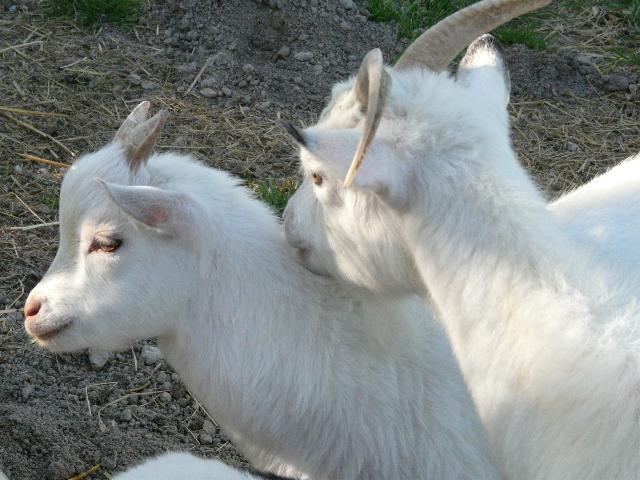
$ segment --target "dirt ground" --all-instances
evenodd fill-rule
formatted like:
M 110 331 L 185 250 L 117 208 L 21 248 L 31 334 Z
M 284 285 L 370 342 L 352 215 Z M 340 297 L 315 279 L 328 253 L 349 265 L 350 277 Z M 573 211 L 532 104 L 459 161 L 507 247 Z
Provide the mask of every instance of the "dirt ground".
M 100 464 L 91 478 L 102 479 L 140 459 L 170 449 L 188 450 L 244 466 L 243 460 L 149 342 L 142 342 L 130 351 L 104 357 L 97 354 L 53 355 L 33 345 L 24 332 L 21 309 L 28 293 L 47 269 L 57 247 L 57 194 L 65 169 L 37 159 L 67 164 L 82 153 L 97 149 L 110 139 L 129 109 L 142 99 L 151 99 L 153 109 L 168 108 L 172 114 L 159 148 L 179 150 L 250 180 L 296 176 L 295 154 L 273 122 L 279 117 L 305 124 L 315 121 L 332 83 L 355 72 L 365 51 L 379 45 L 389 60 L 403 48 L 394 25 L 369 22 L 366 8 L 348 1 L 218 1 L 190 0 L 149 4 L 135 28 L 81 28 L 70 22 L 43 18 L 38 3 L 0 0 L 0 467 L 12 480 L 67 479 Z M 638 67 L 621 61 L 613 52 L 638 31 L 604 8 L 590 6 L 571 11 L 559 1 L 539 28 L 550 48 L 537 52 L 520 45 L 506 47 L 512 82 L 513 139 L 521 160 L 551 197 L 579 185 L 640 149 L 640 100 Z

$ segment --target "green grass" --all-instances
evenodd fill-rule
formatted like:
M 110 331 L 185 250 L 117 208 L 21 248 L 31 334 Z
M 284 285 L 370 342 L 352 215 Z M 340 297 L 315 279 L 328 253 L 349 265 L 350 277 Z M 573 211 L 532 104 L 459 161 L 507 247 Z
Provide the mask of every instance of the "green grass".
M 292 178 L 288 178 L 281 180 L 266 180 L 254 183 L 250 186 L 257 192 L 259 198 L 270 206 L 280 215 L 281 215 L 289 199 L 295 192 L 298 187 L 297 181 Z
M 369 10 L 373 21 L 383 22 L 394 21 L 398 23 L 400 37 L 410 39 L 417 37 L 426 27 L 434 24 L 438 21 L 456 11 L 474 2 L 473 0 L 370 0 L 369 5 Z
M 399 37 L 413 40 L 427 28 L 453 13 L 476 1 L 477 0 L 370 0 L 369 5 L 372 20 L 380 22 L 396 21 L 399 27 Z M 535 31 L 535 24 L 531 18 L 525 17 L 525 19 L 520 19 L 496 30 L 495 35 L 502 43 L 508 45 L 516 43 L 522 43 L 533 49 L 546 49 L 546 43 L 543 37 Z
M 533 26 L 525 24 L 519 27 L 517 26 L 504 26 L 497 29 L 494 34 L 503 45 L 522 44 L 527 46 L 528 48 L 536 50 L 543 50 L 547 48 L 547 44 L 545 38 L 535 30 Z
M 57 195 L 48 195 L 44 197 L 42 201 L 46 206 L 52 210 L 58 210 L 59 206 L 59 196 Z
M 98 25 L 106 23 L 111 23 L 123 25 L 128 25 L 137 22 L 142 0 L 46 0 L 43 4 L 43 10 L 47 16 L 62 18 L 69 18 L 82 25 Z
M 14 172 L 14 167 L 10 165 L 0 165 L 0 176 L 3 176 L 1 177 L 12 175 L 10 174 Z

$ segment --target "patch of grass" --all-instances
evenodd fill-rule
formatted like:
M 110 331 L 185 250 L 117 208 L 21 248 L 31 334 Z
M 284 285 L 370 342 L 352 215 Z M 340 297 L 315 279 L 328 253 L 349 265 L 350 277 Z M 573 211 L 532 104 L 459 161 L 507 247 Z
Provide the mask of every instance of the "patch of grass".
M 10 165 L 0 165 L 0 176 L 5 177 L 3 176 L 7 176 L 8 177 L 12 172 L 13 174 L 14 168 Z
M 52 210 L 58 210 L 59 208 L 59 195 L 55 195 L 49 194 L 51 195 L 46 195 L 42 200 L 43 204 L 44 204 L 49 208 Z
M 640 53 L 637 53 L 632 50 L 628 48 L 622 47 L 618 47 L 613 50 L 615 58 L 628 65 L 640 66 Z
M 398 23 L 400 37 L 412 40 L 421 34 L 425 29 L 451 14 L 477 1 L 475 0 L 370 0 L 369 5 L 372 20 L 380 22 L 394 21 Z M 535 31 L 536 22 L 530 17 L 525 16 L 506 26 L 497 29 L 495 34 L 502 43 L 507 45 L 521 43 L 533 49 L 543 50 L 547 47 L 545 39 Z
M 399 29 L 399 37 L 411 40 L 418 36 L 427 27 L 436 23 L 443 18 L 460 9 L 474 2 L 473 0 L 370 0 L 369 5 L 372 20 L 380 22 L 394 21 L 398 23 Z
M 97 25 L 105 23 L 111 23 L 125 25 L 132 24 L 138 21 L 140 7 L 143 0 L 46 0 L 43 4 L 43 10 L 47 16 L 62 18 L 71 18 L 77 23 L 84 25 Z
M 547 48 L 547 44 L 545 39 L 542 35 L 535 31 L 533 27 L 528 25 L 525 25 L 520 28 L 516 27 L 506 26 L 498 28 L 494 33 L 497 38 L 503 45 L 522 44 L 527 46 L 528 48 L 536 50 L 543 50 Z
M 287 178 L 280 180 L 263 180 L 252 185 L 253 189 L 257 192 L 259 198 L 270 206 L 280 215 L 281 215 L 285 208 L 290 197 L 294 194 L 298 187 L 298 184 L 296 180 L 292 178 Z

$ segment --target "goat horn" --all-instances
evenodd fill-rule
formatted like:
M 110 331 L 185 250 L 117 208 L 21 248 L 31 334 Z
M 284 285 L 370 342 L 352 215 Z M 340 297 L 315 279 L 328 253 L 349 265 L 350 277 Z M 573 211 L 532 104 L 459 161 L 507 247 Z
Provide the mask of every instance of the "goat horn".
M 136 127 L 145 121 L 150 107 L 150 101 L 143 101 L 136 106 L 130 113 L 124 121 L 116 133 L 114 139 L 123 139 Z
M 382 116 L 383 109 L 391 86 L 391 78 L 385 70 L 381 49 L 374 49 L 366 54 L 356 79 L 355 92 L 358 102 L 366 107 L 366 114 L 362 136 L 359 141 L 355 155 L 345 178 L 343 186 L 348 187 L 352 184 L 358 171 L 362 164 L 368 149 L 374 137 Z
M 521 15 L 548 5 L 553 0 L 484 0 L 458 11 L 429 28 L 409 46 L 393 67 L 397 69 L 405 69 L 414 66 L 425 67 L 437 73 L 446 69 L 455 56 L 472 42 L 476 38 Z

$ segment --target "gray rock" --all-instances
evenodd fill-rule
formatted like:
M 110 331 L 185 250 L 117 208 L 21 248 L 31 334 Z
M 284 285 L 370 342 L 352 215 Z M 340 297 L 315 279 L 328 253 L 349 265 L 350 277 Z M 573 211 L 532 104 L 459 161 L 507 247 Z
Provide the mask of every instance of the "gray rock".
M 156 88 L 156 85 L 152 82 L 148 80 L 144 80 L 143 82 L 142 80 L 141 87 L 145 90 L 152 90 Z
M 34 386 L 30 384 L 26 384 L 22 389 L 22 397 L 24 401 L 27 401 L 32 394 L 34 390 Z
M 567 143 L 567 150 L 573 153 L 580 151 L 580 147 L 576 143 L 569 141 Z
M 314 75 L 319 75 L 321 74 L 323 70 L 323 66 L 320 64 L 318 64 L 313 67 L 313 71 Z
M 290 47 L 286 46 L 284 46 L 280 48 L 276 54 L 276 58 L 287 58 L 290 54 L 291 51 Z
M 200 90 L 200 94 L 205 97 L 213 97 L 217 96 L 217 91 L 216 91 L 211 88 L 204 88 Z
M 340 0 L 340 5 L 341 3 L 342 7 L 348 10 L 355 8 L 355 4 L 354 4 L 353 0 Z
M 623 75 L 614 73 L 614 74 L 603 75 L 603 81 L 604 79 L 606 89 L 611 92 L 627 91 L 630 84 L 631 83 L 629 78 Z
M 268 101 L 264 101 L 257 104 L 256 107 L 257 108 L 262 111 L 268 111 L 269 107 L 271 106 L 271 102 L 267 100 Z
M 127 408 L 126 408 L 119 412 L 119 420 L 125 422 L 129 422 L 132 418 L 132 414 L 131 409 Z
M 222 91 L 225 96 L 230 96 L 232 95 L 232 91 L 228 87 L 224 87 L 223 86 Z
M 216 428 L 214 424 L 209 420 L 205 420 L 203 424 L 203 430 L 207 433 L 214 435 L 216 434 Z
M 594 58 L 590 55 L 584 54 L 580 54 L 575 58 L 578 63 L 585 65 L 593 65 L 594 61 Z
M 294 56 L 295 59 L 299 61 L 310 61 L 314 56 L 313 52 L 309 51 L 300 51 L 302 52 L 297 52 Z
M 197 62 L 193 61 L 191 62 L 179 65 L 176 68 L 179 72 L 184 73 L 191 73 L 195 72 L 198 68 L 198 66 Z
M 156 363 L 162 359 L 163 357 L 161 350 L 158 347 L 149 345 L 143 345 L 141 353 L 141 357 L 143 361 L 146 365 L 151 365 Z
M 217 85 L 218 81 L 216 77 L 214 76 L 210 76 L 201 80 L 200 85 L 205 88 L 208 87 L 213 87 Z
M 638 84 L 630 84 L 628 87 L 628 89 L 631 94 L 635 94 L 638 90 Z
M 205 432 L 201 432 L 199 435 L 199 442 L 204 445 L 208 445 L 213 443 L 213 437 L 209 434 Z
M 49 478 L 68 478 L 73 475 L 75 470 L 74 466 L 62 461 L 63 460 L 58 460 L 52 462 L 47 469 Z
M 255 67 L 251 64 L 248 63 L 243 65 L 242 70 L 245 74 L 253 74 L 255 71 Z
M 169 403 L 172 399 L 171 394 L 168 392 L 162 392 L 159 396 L 159 400 L 163 403 Z
M 140 85 L 142 82 L 140 75 L 133 73 L 131 73 L 128 77 L 129 82 L 132 84 L 136 85 Z
M 111 358 L 111 353 L 101 351 L 93 348 L 89 348 L 88 351 L 89 360 L 91 365 L 94 370 L 101 370 Z

